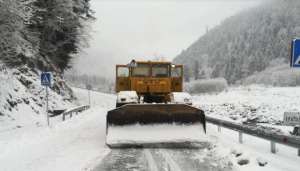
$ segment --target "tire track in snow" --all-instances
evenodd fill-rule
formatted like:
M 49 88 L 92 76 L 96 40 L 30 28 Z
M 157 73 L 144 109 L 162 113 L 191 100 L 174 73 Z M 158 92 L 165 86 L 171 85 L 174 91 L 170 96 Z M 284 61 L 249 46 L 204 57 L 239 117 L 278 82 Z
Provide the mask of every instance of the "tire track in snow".
M 161 154 L 166 161 L 165 162 L 167 165 L 167 170 L 170 171 L 178 171 L 182 170 L 195 171 L 203 170 L 210 171 L 231 171 L 233 170 L 231 161 L 225 156 L 220 156 L 212 149 L 175 149 L 171 150 L 167 149 L 169 150 L 162 150 Z
M 101 162 L 91 170 L 94 171 L 186 171 L 197 171 L 201 170 L 214 171 L 232 171 L 233 169 L 231 161 L 225 156 L 218 156 L 214 149 L 150 149 L 115 149 L 110 152 L 107 156 L 105 156 Z
M 171 171 L 181 171 L 181 169 L 177 163 L 176 163 L 168 152 L 167 150 L 160 150 L 160 152 L 165 159 L 167 163 L 168 167 L 168 170 Z
M 148 163 L 149 169 L 151 171 L 159 171 L 156 163 L 149 149 L 145 149 L 144 152 L 146 158 Z
M 95 167 L 92 171 L 148 171 L 147 164 L 147 159 L 146 159 L 142 149 L 114 149 L 107 155 L 104 158 L 99 165 Z

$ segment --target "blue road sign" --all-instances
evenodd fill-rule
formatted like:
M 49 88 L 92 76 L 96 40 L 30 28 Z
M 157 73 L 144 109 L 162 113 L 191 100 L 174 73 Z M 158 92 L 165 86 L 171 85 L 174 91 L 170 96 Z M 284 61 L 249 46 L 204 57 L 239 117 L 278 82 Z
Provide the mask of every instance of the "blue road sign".
M 290 63 L 291 67 L 300 67 L 300 39 L 295 39 L 292 41 L 291 50 L 291 58 Z
M 41 85 L 46 86 L 51 86 L 51 73 L 49 72 L 43 72 L 41 75 Z

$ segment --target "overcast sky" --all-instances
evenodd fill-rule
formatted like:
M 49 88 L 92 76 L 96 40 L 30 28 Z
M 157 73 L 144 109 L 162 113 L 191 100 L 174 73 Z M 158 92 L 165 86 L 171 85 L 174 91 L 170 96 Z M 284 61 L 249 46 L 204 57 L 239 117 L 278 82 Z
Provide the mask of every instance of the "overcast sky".
M 92 25 L 90 47 L 83 50 L 74 61 L 74 68 L 79 72 L 84 73 L 109 77 L 114 76 L 115 63 L 123 64 L 127 63 L 132 59 L 152 59 L 158 56 L 171 60 L 195 41 L 206 32 L 207 27 L 212 28 L 220 23 L 225 19 L 241 11 L 257 5 L 260 0 L 92 0 L 92 8 L 95 12 L 96 21 Z

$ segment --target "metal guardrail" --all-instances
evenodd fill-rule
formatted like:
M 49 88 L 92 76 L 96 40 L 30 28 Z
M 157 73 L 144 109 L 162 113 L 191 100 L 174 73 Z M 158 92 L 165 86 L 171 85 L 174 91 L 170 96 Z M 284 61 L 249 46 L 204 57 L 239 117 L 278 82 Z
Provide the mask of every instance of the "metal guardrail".
M 270 141 L 271 151 L 272 153 L 276 153 L 276 143 L 284 145 L 298 149 L 298 156 L 300 156 L 300 137 L 291 136 L 287 135 L 277 132 L 269 130 L 266 130 L 262 128 L 253 126 L 245 125 L 240 124 L 232 122 L 206 116 L 206 121 L 213 124 L 217 125 L 220 132 L 222 126 L 229 129 L 234 130 L 239 132 L 239 142 L 243 144 L 243 140 L 242 135 L 244 133 Z
M 65 121 L 67 115 L 71 116 L 69 117 L 72 118 L 73 114 L 79 115 L 78 114 L 78 113 L 88 109 L 91 107 L 89 105 L 85 105 L 83 106 L 77 107 L 70 110 L 68 110 L 62 113 L 62 120 Z

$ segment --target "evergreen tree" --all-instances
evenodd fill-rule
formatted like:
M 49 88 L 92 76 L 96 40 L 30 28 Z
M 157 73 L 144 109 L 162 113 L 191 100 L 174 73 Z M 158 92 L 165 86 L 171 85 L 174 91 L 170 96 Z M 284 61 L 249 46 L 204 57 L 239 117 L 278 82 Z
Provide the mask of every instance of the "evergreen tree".
M 38 9 L 34 14 L 32 18 L 33 22 L 31 26 L 34 29 L 39 32 L 40 42 L 39 54 L 41 61 L 45 61 L 49 64 L 42 63 L 40 67 L 48 66 L 47 70 L 52 69 L 57 70 L 61 72 L 66 68 L 70 67 L 70 60 L 72 59 L 72 55 L 78 53 L 79 49 L 79 45 L 81 40 L 82 34 L 87 34 L 83 31 L 84 27 L 83 21 L 92 18 L 90 9 L 89 8 L 89 0 L 36 0 L 33 5 Z
M 7 65 L 12 67 L 26 63 L 26 58 L 32 58 L 34 55 L 34 46 L 30 40 L 34 40 L 31 34 L 26 29 L 26 25 L 31 14 L 31 10 L 29 10 L 29 0 L 18 1 L 12 0 L 7 0 L 3 1 L 0 1 L 0 11 L 1 9 L 0 18 L 0 60 L 7 64 Z
M 37 67 L 44 70 L 54 70 L 62 73 L 66 68 L 70 67 L 70 62 L 72 58 L 72 55 L 78 53 L 80 47 L 82 42 L 86 41 L 87 34 L 85 31 L 86 21 L 93 19 L 92 12 L 90 9 L 89 0 L 10 0 L 0 1 L 1 14 L 0 12 L 0 60 L 13 67 L 19 65 L 28 64 L 32 67 Z

